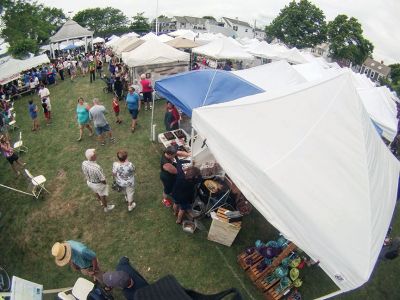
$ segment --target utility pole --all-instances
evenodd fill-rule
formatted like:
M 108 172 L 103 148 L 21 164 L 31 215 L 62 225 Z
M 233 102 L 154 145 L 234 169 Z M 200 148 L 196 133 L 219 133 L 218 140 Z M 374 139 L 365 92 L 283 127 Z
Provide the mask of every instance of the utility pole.
M 158 2 L 159 4 L 158 0 L 157 0 L 156 11 L 156 21 L 155 26 L 156 24 L 156 35 L 158 35 Z

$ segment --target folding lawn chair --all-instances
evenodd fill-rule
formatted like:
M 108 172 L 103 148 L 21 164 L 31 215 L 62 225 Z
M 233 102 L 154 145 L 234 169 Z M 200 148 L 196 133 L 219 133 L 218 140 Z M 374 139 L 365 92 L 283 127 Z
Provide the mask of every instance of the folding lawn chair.
M 13 120 L 8 123 L 9 127 L 14 130 L 14 129 L 18 128 L 18 127 L 16 123 L 16 113 L 13 113 L 12 116 L 13 116 Z
M 16 142 L 15 142 L 13 146 L 14 150 L 18 151 L 19 153 L 22 152 L 27 152 L 28 150 L 28 146 L 27 148 L 24 144 L 23 146 L 22 136 L 22 132 L 20 132 L 19 136 L 19 140 Z
M 37 176 L 35 177 L 26 169 L 25 168 L 25 173 L 29 178 L 33 186 L 32 194 L 33 194 L 36 199 L 38 199 L 42 190 L 44 190 L 48 193 L 50 192 L 45 188 L 44 183 L 46 182 L 46 178 L 42 175 Z
M 227 182 L 228 183 L 227 185 L 228 187 L 226 192 L 217 198 L 213 197 L 210 196 L 206 207 L 205 210 L 205 214 L 208 215 L 213 211 L 227 204 L 227 201 L 229 197 L 229 195 L 231 191 L 230 186 L 232 185 L 230 180 L 226 177 L 225 176 L 223 180 Z
M 75 283 L 72 289 L 67 290 L 63 292 L 59 292 L 57 295 L 59 299 L 64 300 L 86 300 L 88 296 L 93 289 L 95 284 L 90 281 L 80 277 Z

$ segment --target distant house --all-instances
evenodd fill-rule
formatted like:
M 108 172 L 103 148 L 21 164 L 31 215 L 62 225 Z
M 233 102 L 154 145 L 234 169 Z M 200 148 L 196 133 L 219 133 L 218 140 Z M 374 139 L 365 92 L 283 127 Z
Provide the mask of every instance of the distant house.
M 360 73 L 364 74 L 372 80 L 377 81 L 381 78 L 387 78 L 390 73 L 391 69 L 391 68 L 383 64 L 383 61 L 381 62 L 376 61 L 371 58 L 367 58 L 364 62 L 360 69 Z
M 224 26 L 233 29 L 236 33 L 237 31 L 238 38 L 243 38 L 245 37 L 250 38 L 254 38 L 254 34 L 253 29 L 247 22 L 241 21 L 237 19 L 233 19 L 225 17 L 223 17 L 221 21 L 224 23 Z
M 177 30 L 182 29 L 191 30 L 195 32 L 207 32 L 210 25 L 217 25 L 217 22 L 213 20 L 195 17 L 187 16 L 174 16 L 172 19 L 175 21 Z
M 314 56 L 328 58 L 330 45 L 328 44 L 330 43 L 323 43 L 318 45 L 313 48 L 310 49 L 311 52 Z
M 165 34 L 177 30 L 176 26 L 176 22 L 171 18 L 165 17 L 167 18 L 158 18 L 158 32 L 161 34 Z M 152 22 L 152 31 L 155 32 L 156 32 L 156 20 L 155 18 Z
M 265 40 L 266 38 L 266 34 L 264 30 L 257 28 L 255 29 L 254 30 L 254 37 L 260 40 Z

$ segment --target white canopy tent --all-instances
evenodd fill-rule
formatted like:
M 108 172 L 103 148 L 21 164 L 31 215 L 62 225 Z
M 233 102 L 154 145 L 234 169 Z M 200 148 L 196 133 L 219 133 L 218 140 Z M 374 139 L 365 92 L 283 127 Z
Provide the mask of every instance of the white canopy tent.
M 297 85 L 307 82 L 307 81 L 304 77 L 294 70 L 292 66 L 288 63 L 283 60 L 270 63 L 247 69 L 237 71 L 233 71 L 234 74 L 242 78 L 267 91 L 273 89 L 285 88 L 285 87 Z
M 131 51 L 135 49 L 139 46 L 145 42 L 146 41 L 133 37 L 129 37 L 129 38 L 118 44 L 118 46 L 114 48 L 114 53 L 117 57 L 121 57 L 123 52 L 127 52 Z
M 158 37 L 158 36 L 151 32 L 148 33 L 139 39 L 141 39 L 146 41 L 151 40 L 159 40 Z
M 207 140 L 207 145 L 217 160 L 246 197 L 269 222 L 313 258 L 341 290 L 323 297 L 330 297 L 359 287 L 369 279 L 384 241 L 395 206 L 400 166 L 398 161 L 389 151 L 377 133 L 352 84 L 349 73 L 343 73 L 316 83 L 309 83 L 299 86 L 255 95 L 230 102 L 198 108 L 193 111 L 192 124 L 196 131 Z
M 100 43 L 104 43 L 105 42 L 104 38 L 98 37 L 97 37 L 93 39 L 93 44 Z
M 166 34 L 163 34 L 158 36 L 158 40 L 165 43 L 166 42 L 173 40 L 174 38 Z
M 51 62 L 46 54 L 41 55 L 24 60 L 19 60 L 11 58 L 7 61 L 1 64 L 0 65 L 0 84 L 5 84 L 20 77 L 20 73 L 29 69 Z
M 140 35 L 132 31 L 133 32 L 127 33 L 122 35 L 121 37 L 140 37 Z
M 129 67 L 133 67 L 149 65 L 161 64 L 177 62 L 189 62 L 190 57 L 189 54 L 178 50 L 157 40 L 149 40 L 144 43 L 135 49 L 130 52 L 125 56 L 124 61 Z
M 108 47 L 113 47 L 111 46 L 117 42 L 117 41 L 121 39 L 121 38 L 117 36 L 113 36 L 111 37 L 110 37 L 109 41 L 108 41 L 104 44 Z
M 205 45 L 199 47 L 193 48 L 192 52 L 212 58 L 218 60 L 230 59 L 233 60 L 252 60 L 255 58 L 250 54 L 248 53 L 234 41 L 230 38 L 225 37 L 213 41 Z
M 194 31 L 184 29 L 180 29 L 173 32 L 167 34 L 173 37 L 184 37 L 188 39 L 192 39 L 192 40 L 196 37 L 196 33 L 192 32 Z
M 136 37 L 126 36 L 124 36 L 118 39 L 114 39 L 108 46 L 112 48 L 114 51 L 121 45 L 122 45 L 127 42 L 133 39 L 136 39 Z

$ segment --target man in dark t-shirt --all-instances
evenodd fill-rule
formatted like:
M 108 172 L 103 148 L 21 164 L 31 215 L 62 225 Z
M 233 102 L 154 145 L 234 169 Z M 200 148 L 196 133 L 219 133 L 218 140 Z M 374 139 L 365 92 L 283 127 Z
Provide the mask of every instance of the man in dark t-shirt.
M 141 288 L 149 285 L 145 279 L 131 266 L 127 257 L 122 257 L 116 267 L 116 271 L 104 273 L 103 278 L 105 285 L 110 288 L 121 288 L 125 298 L 128 300 L 133 300 L 135 295 L 136 291 Z

